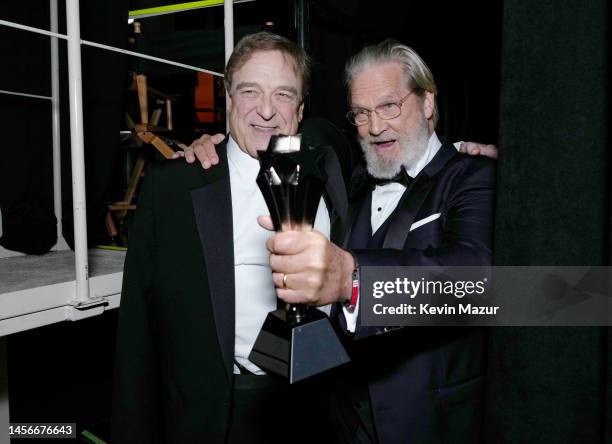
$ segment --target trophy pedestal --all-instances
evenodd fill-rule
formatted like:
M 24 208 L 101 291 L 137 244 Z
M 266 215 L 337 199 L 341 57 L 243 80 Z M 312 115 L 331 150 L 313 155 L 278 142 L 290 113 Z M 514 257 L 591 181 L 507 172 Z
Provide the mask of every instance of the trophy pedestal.
M 269 313 L 257 338 L 248 359 L 267 372 L 276 374 L 287 379 L 290 384 L 294 383 L 351 361 L 332 327 L 327 316 L 319 310 L 313 307 L 307 307 L 305 317 L 298 322 L 288 319 L 285 309 L 279 309 Z

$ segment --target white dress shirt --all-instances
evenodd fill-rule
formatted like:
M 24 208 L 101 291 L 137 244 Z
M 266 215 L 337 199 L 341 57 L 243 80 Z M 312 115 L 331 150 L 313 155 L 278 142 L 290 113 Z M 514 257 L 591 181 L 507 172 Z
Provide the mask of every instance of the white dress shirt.
M 277 298 L 269 264 L 269 253 L 265 246 L 266 240 L 274 234 L 262 228 L 257 224 L 257 216 L 270 214 L 256 182 L 256 178 L 260 168 L 259 161 L 241 150 L 230 135 L 227 145 L 227 151 L 230 179 L 231 193 L 235 278 L 235 335 L 234 356 L 237 362 L 255 374 L 266 374 L 261 369 L 247 359 L 258 334 L 269 311 L 275 310 L 277 306 Z M 329 238 L 330 228 L 330 217 L 322 198 L 317 211 L 314 228 Z M 240 373 L 236 365 L 234 365 L 234 373 Z
M 381 186 L 377 185 L 372 192 L 371 213 L 371 225 L 373 235 L 393 212 L 396 208 L 407 187 L 400 183 L 392 182 Z M 407 173 L 414 179 L 434 157 L 437 153 L 442 145 L 435 132 L 433 132 L 428 141 L 428 145 L 422 156 L 411 166 L 406 166 Z M 359 303 L 351 310 L 344 307 L 344 312 L 348 330 L 354 333 L 356 325 Z M 460 141 L 454 144 L 456 149 L 459 149 Z

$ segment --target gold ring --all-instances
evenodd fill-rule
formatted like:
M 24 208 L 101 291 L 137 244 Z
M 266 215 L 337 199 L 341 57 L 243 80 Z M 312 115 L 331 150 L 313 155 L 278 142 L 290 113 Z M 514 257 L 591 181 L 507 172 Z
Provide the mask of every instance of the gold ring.
M 282 283 L 283 283 L 283 287 L 284 289 L 288 289 L 287 282 L 287 276 L 284 272 L 283 274 Z

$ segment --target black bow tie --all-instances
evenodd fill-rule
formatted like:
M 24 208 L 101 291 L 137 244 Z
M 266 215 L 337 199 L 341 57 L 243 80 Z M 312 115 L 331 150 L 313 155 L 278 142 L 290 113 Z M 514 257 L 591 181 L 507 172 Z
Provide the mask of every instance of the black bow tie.
M 369 176 L 369 180 L 373 189 L 376 186 L 382 186 L 386 185 L 390 183 L 399 183 L 407 187 L 409 186 L 414 179 L 410 176 L 408 174 L 404 166 L 402 166 L 399 173 L 395 176 L 391 178 L 385 178 L 385 179 Z

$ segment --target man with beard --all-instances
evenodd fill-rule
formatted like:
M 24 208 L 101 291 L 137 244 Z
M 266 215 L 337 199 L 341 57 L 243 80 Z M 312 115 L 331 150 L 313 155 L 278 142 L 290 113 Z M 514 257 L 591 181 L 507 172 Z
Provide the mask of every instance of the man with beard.
M 354 179 L 352 185 L 358 196 L 353 206 L 351 228 L 343 250 L 317 232 L 282 232 L 269 239 L 270 262 L 278 296 L 286 302 L 322 305 L 337 302 L 336 317 L 353 345 L 354 372 L 345 381 L 347 386 L 346 407 L 340 414 L 347 441 L 388 443 L 425 442 L 481 442 L 484 341 L 482 331 L 473 329 L 419 328 L 388 329 L 362 326 L 358 310 L 358 285 L 354 284 L 360 266 L 474 266 L 491 264 L 492 212 L 494 180 L 494 169 L 491 159 L 459 153 L 451 144 L 440 142 L 434 130 L 438 119 L 435 82 L 429 69 L 415 51 L 405 45 L 390 40 L 363 49 L 348 62 L 345 71 L 350 103 L 349 119 L 357 128 L 359 141 L 368 164 L 362 180 Z

